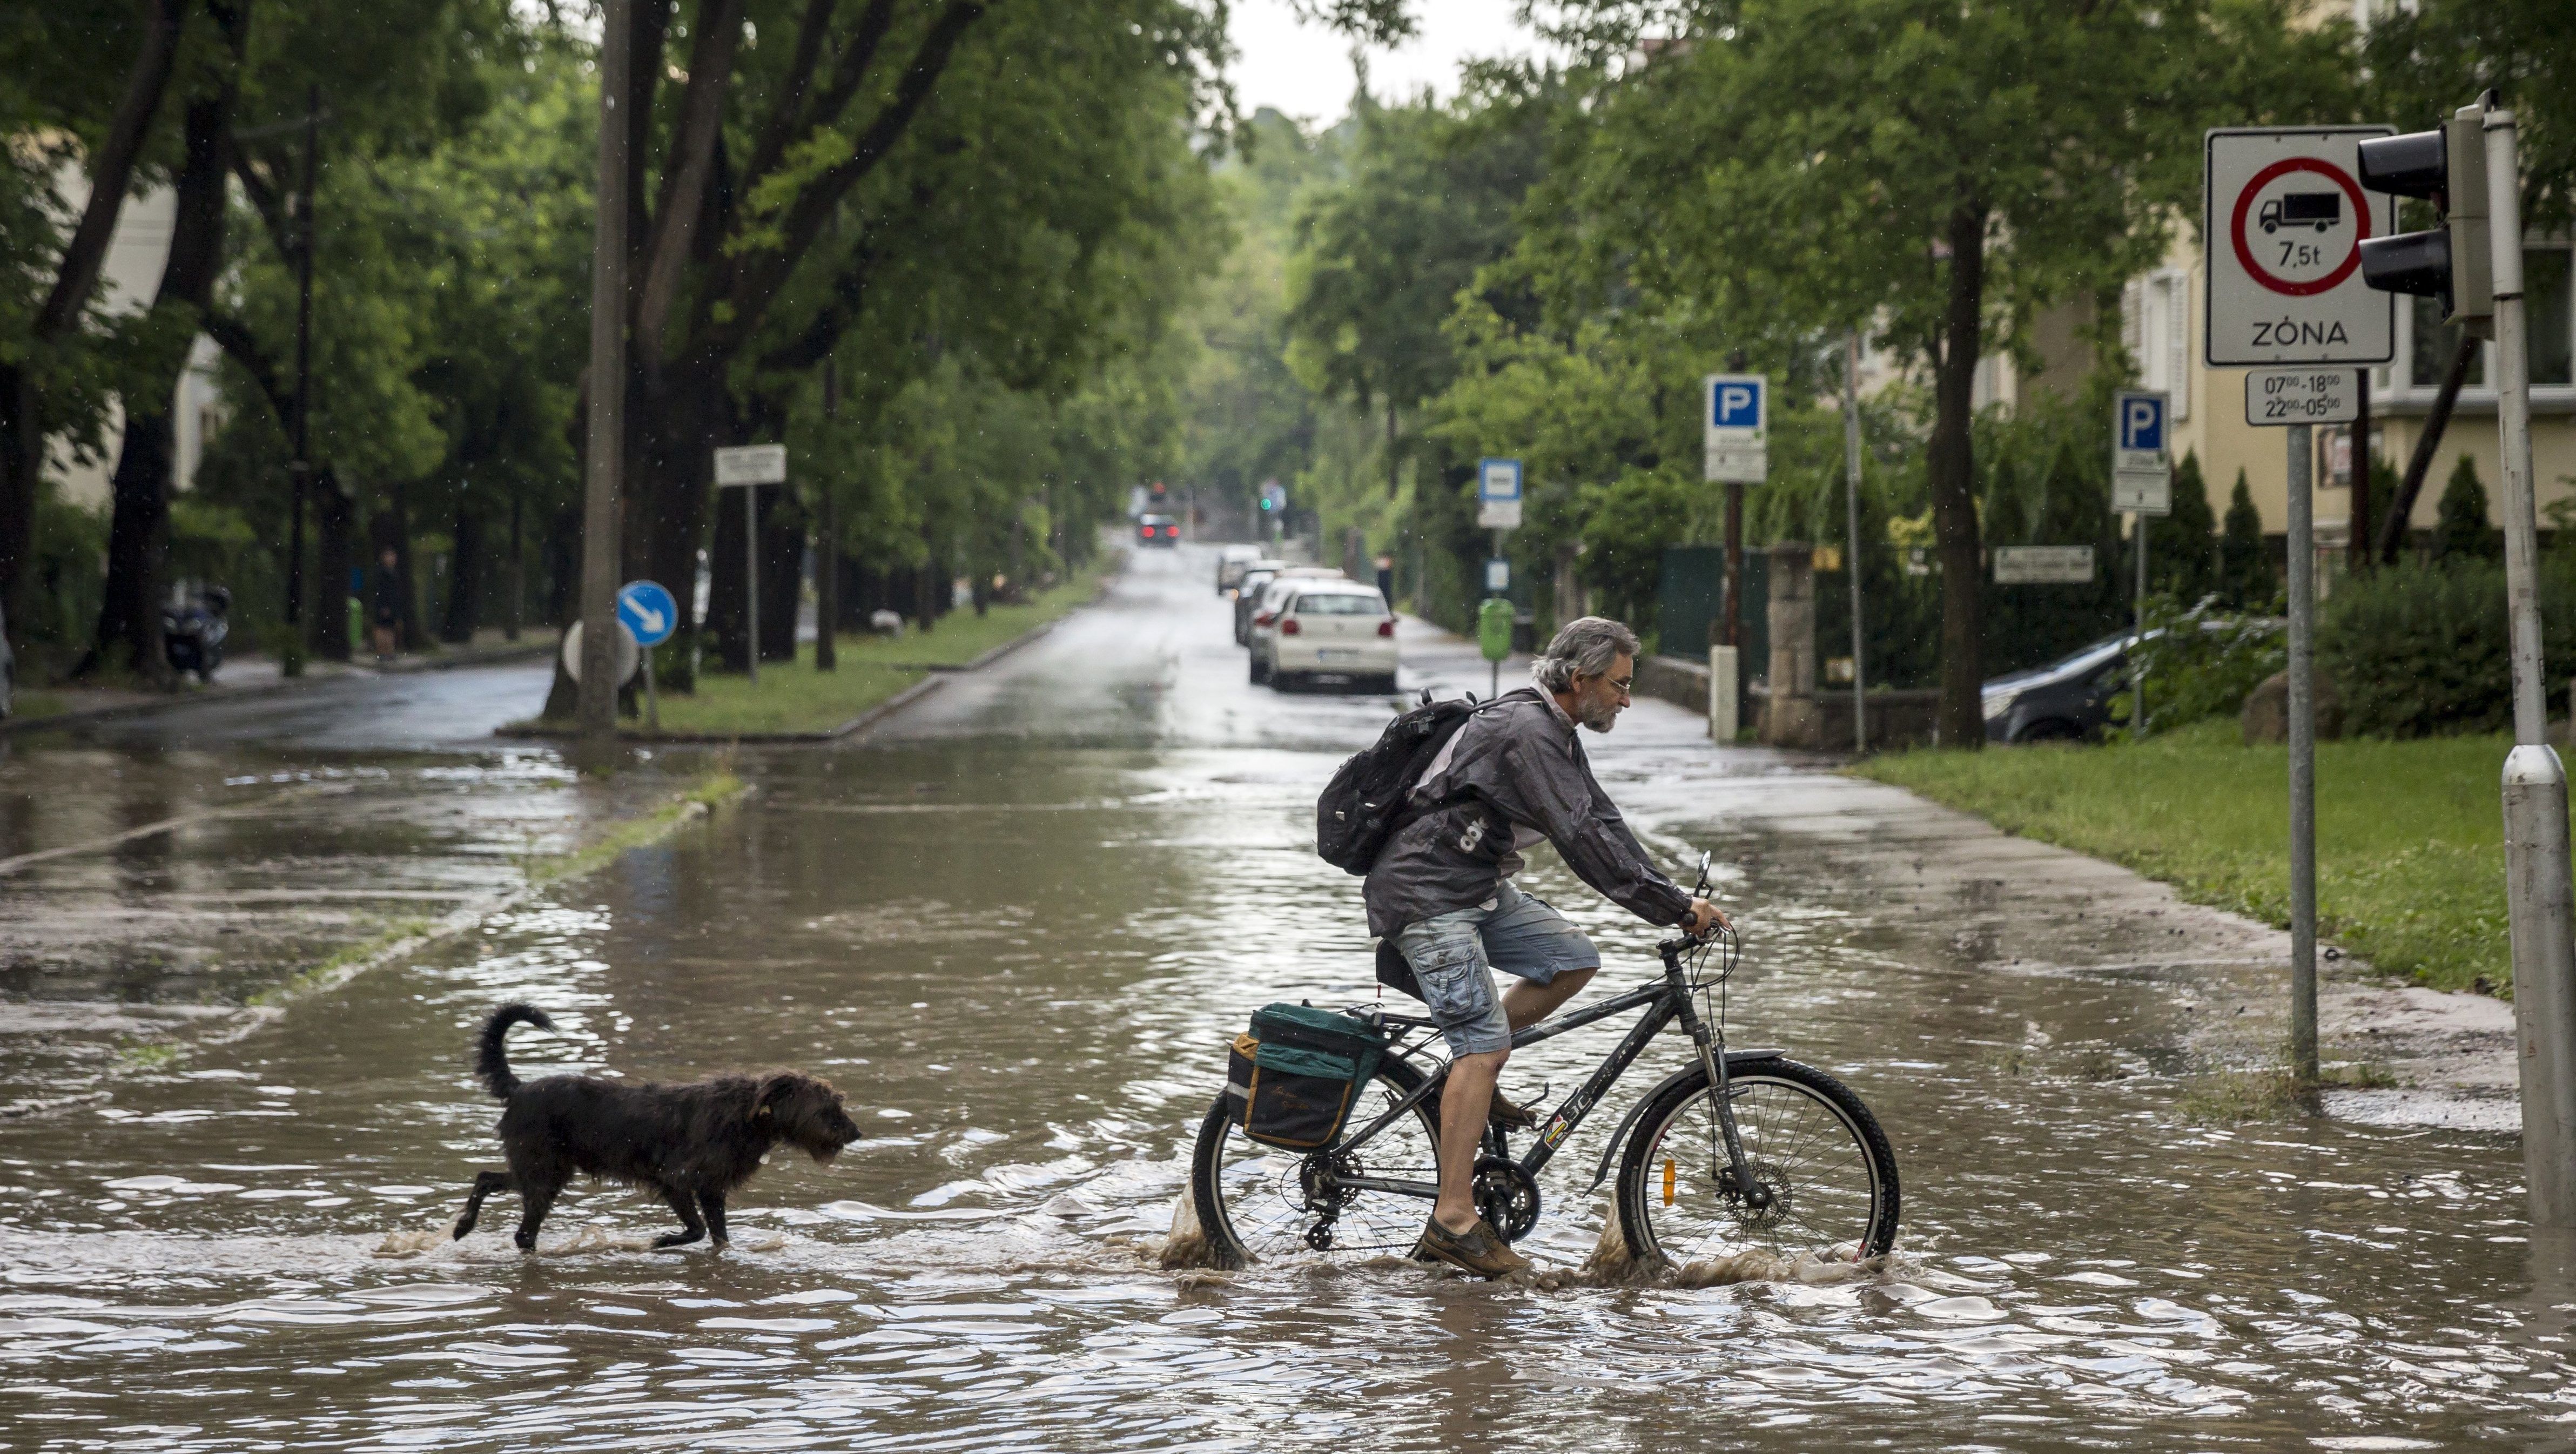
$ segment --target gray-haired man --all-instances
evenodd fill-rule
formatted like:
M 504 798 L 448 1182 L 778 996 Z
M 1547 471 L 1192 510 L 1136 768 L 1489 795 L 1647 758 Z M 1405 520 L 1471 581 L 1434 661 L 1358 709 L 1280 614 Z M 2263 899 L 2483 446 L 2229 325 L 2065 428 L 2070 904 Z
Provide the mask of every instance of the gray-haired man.
M 1531 669 L 1535 686 L 1506 693 L 1472 715 L 1424 772 L 1412 799 L 1420 815 L 1394 833 L 1374 863 L 1363 891 L 1372 933 L 1393 939 L 1409 964 L 1454 1056 L 1441 1103 L 1439 1195 L 1421 1241 L 1421 1253 L 1491 1277 L 1528 1266 L 1477 1213 L 1471 1195 L 1472 1167 L 1489 1113 L 1524 1126 L 1533 1118 L 1494 1095 L 1512 1032 L 1541 1020 L 1582 988 L 1598 969 L 1599 955 L 1586 936 L 1550 906 L 1512 885 L 1523 849 L 1549 841 L 1584 882 L 1649 921 L 1702 933 L 1726 920 L 1711 903 L 1693 898 L 1656 869 L 1590 771 L 1574 728 L 1608 732 L 1629 702 L 1638 640 L 1622 623 L 1586 616 L 1563 627 Z M 1505 971 L 1521 981 L 1497 997 L 1488 969 Z

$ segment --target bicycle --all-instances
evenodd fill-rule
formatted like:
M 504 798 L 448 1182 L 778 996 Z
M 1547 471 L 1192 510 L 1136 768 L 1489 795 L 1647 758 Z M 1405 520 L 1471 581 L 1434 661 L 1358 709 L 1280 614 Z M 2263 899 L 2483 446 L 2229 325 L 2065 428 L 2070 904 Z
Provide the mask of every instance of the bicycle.
M 1488 1124 L 1475 1166 L 1473 1192 L 1480 1213 L 1507 1241 L 1518 1242 L 1538 1224 L 1542 1209 L 1538 1175 L 1660 1031 L 1677 1021 L 1692 1043 L 1695 1063 L 1668 1076 L 1633 1106 L 1606 1144 L 1588 1192 L 1600 1186 L 1619 1157 L 1615 1207 L 1626 1246 L 1642 1266 L 1678 1265 L 1756 1248 L 1783 1256 L 1816 1253 L 1848 1260 L 1883 1255 L 1894 1245 L 1901 1196 L 1894 1155 L 1882 1128 L 1860 1098 L 1833 1076 L 1768 1049 L 1729 1050 L 1723 1042 L 1724 987 L 1740 960 L 1740 943 L 1730 927 L 1702 940 L 1682 936 L 1657 944 L 1663 974 L 1600 1003 L 1519 1030 L 1510 1043 L 1517 1050 L 1639 1008 L 1641 1017 L 1584 1083 L 1558 1105 L 1526 1152 L 1514 1159 L 1506 1127 Z M 1393 1042 L 1334 1144 L 1302 1155 L 1249 1141 L 1228 1117 L 1229 1099 L 1221 1093 L 1201 1124 L 1193 1151 L 1190 1195 L 1213 1261 L 1222 1269 L 1295 1253 L 1382 1255 L 1411 1251 L 1437 1192 L 1439 1095 L 1450 1065 L 1426 1053 L 1438 1037 L 1432 1020 L 1359 1005 L 1343 1011 L 1389 1032 Z M 1698 897 L 1708 891 L 1708 856 L 1701 855 Z

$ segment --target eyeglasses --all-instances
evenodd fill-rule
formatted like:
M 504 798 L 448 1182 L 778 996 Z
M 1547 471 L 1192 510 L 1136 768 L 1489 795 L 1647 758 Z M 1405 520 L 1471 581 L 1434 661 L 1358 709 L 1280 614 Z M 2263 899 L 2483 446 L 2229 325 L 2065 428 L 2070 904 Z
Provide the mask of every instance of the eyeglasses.
M 1615 679 L 1604 679 L 1606 685 L 1623 697 L 1631 697 L 1634 679 L 1633 674 L 1627 678 Z

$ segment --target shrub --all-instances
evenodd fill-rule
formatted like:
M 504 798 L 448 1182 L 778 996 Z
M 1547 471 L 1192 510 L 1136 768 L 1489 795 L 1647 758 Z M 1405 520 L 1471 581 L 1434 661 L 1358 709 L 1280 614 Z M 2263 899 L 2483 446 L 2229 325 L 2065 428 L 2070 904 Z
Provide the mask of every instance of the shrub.
M 2285 624 L 2279 617 L 2212 613 L 2204 606 L 2186 607 L 2173 597 L 2150 597 L 2145 622 L 2149 636 L 2134 656 L 2146 681 L 2150 730 L 2159 734 L 2202 719 L 2236 713 L 2251 690 L 2286 666 Z M 2114 719 L 2127 722 L 2134 699 L 2125 694 L 2113 704 Z
M 2490 560 L 2453 556 L 2426 566 L 2403 566 L 2340 582 L 2320 611 L 2318 665 L 2332 676 L 2342 695 L 2348 733 L 2398 738 L 2501 730 L 2510 725 L 2510 653 L 2503 568 Z M 2576 617 L 2576 577 L 2555 561 L 2542 573 L 2541 598 L 2545 639 L 2564 641 Z

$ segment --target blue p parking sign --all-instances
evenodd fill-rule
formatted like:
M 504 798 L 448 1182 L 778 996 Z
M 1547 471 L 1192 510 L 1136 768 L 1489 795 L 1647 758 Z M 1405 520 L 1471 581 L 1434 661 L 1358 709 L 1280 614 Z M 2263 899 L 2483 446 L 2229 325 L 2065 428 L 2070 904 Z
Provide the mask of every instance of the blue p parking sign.
M 1761 376 L 1716 376 L 1710 380 L 1708 391 L 1710 411 L 1709 426 L 1718 429 L 1738 429 L 1761 433 L 1765 428 L 1764 397 L 1766 382 Z
M 2124 452 L 2134 451 L 2162 456 L 2166 451 L 2166 397 L 2160 393 L 2123 392 L 2118 397 L 2118 448 Z

